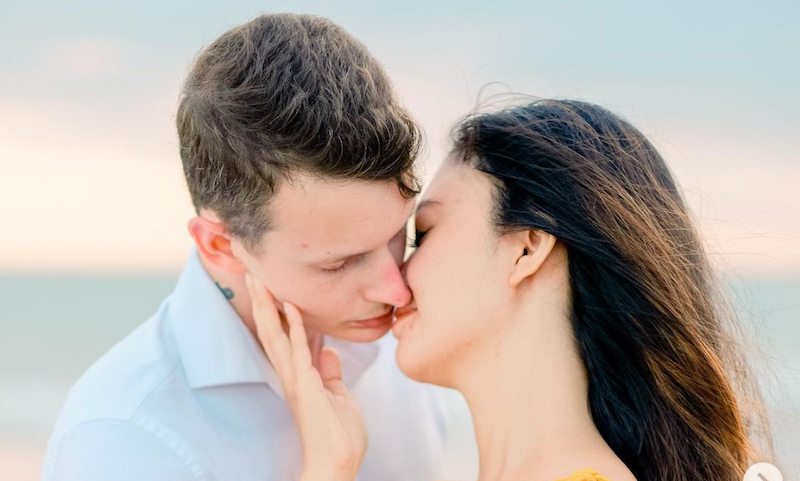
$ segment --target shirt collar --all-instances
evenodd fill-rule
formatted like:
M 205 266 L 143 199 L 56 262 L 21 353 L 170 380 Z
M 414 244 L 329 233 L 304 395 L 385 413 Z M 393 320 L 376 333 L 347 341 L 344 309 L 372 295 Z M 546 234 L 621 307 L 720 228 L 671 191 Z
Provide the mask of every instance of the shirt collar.
M 250 383 L 265 383 L 283 399 L 284 395 L 277 375 L 257 341 L 201 264 L 196 246 L 193 246 L 190 256 L 169 301 L 169 313 L 170 323 L 190 387 L 194 389 L 216 386 Z M 378 343 L 355 343 L 325 336 L 324 345 L 335 348 L 340 354 L 344 384 L 351 389 L 377 358 L 380 348 Z

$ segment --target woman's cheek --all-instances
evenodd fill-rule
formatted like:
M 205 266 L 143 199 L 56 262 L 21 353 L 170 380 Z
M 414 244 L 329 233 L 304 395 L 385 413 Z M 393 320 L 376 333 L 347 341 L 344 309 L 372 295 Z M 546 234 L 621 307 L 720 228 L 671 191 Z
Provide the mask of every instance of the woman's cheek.
M 417 291 L 420 287 L 417 281 L 418 277 L 418 272 L 420 269 L 420 265 L 421 259 L 419 251 L 416 251 L 407 261 L 404 267 L 404 274 L 406 282 L 407 283 L 415 298 L 417 297 Z

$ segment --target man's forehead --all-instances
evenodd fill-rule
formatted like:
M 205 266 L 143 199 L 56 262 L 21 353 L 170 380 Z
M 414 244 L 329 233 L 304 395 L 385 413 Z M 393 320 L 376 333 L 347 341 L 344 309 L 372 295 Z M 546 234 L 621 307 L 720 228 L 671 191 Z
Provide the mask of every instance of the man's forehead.
M 395 183 L 387 181 L 330 181 L 305 179 L 302 183 L 295 182 L 282 187 L 269 207 L 274 223 L 273 233 L 295 242 L 300 242 L 300 246 L 311 251 L 340 249 L 344 247 L 365 247 L 377 242 L 390 240 L 407 221 L 413 211 L 414 199 L 404 199 Z

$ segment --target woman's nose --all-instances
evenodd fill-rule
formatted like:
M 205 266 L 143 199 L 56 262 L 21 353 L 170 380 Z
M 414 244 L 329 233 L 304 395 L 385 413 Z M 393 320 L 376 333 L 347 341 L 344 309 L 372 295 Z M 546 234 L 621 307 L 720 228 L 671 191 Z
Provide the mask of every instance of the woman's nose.
M 407 267 L 409 262 L 412 256 L 408 256 L 408 259 L 407 259 L 400 264 L 400 272 L 401 276 L 403 279 L 405 284 L 408 286 L 407 275 Z

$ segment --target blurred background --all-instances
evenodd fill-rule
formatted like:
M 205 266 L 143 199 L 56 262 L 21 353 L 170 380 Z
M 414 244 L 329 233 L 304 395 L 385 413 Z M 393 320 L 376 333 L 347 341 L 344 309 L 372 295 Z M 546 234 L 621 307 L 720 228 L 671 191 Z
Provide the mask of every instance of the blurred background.
M 546 97 L 571 97 L 599 103 L 631 120 L 657 145 L 682 184 L 710 250 L 749 334 L 751 359 L 756 366 L 769 403 L 779 460 L 786 480 L 800 476 L 800 167 L 798 155 L 800 124 L 799 2 L 723 1 L 523 1 L 286 2 L 141 0 L 137 2 L 73 1 L 15 2 L 0 0 L 0 384 L 0 480 L 38 480 L 47 438 L 69 387 L 91 363 L 153 313 L 171 290 L 191 246 L 185 225 L 193 214 L 181 169 L 173 120 L 181 82 L 195 53 L 225 30 L 262 12 L 294 11 L 330 17 L 364 42 L 389 71 L 401 99 L 427 131 L 427 149 L 422 159 L 428 179 L 447 149 L 449 127 L 488 94 L 515 91 Z M 474 480 L 477 463 L 469 415 L 459 395 L 448 391 L 453 444 L 446 462 L 448 479 Z

